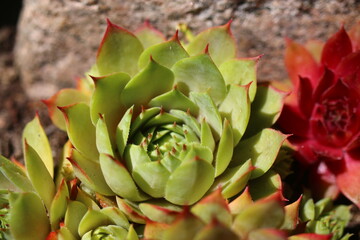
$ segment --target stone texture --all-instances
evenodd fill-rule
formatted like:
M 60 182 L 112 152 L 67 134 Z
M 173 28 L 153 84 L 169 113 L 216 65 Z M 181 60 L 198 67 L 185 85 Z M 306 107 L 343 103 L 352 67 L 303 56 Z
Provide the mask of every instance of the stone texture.
M 360 0 L 219 0 L 215 1 L 209 0 L 93 0 L 24 0 L 24 7 L 18 29 L 16 48 L 16 63 L 20 68 L 21 76 L 27 92 L 31 97 L 40 98 L 47 97 L 59 88 L 73 85 L 76 77 L 80 76 L 94 63 L 97 48 L 106 27 L 106 18 L 117 24 L 134 31 L 146 18 L 157 28 L 169 36 L 173 34 L 178 23 L 186 23 L 195 33 L 208 27 L 225 24 L 229 19 L 233 19 L 232 31 L 239 42 L 239 56 L 248 57 L 265 54 L 259 67 L 259 78 L 263 80 L 284 79 L 286 75 L 283 65 L 284 36 L 303 42 L 308 39 L 325 39 L 338 30 L 343 22 L 347 28 L 360 19 Z

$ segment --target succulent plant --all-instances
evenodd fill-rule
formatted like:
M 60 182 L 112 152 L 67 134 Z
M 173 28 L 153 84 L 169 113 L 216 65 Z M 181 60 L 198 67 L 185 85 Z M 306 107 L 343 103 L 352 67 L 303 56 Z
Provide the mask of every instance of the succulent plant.
M 358 22 L 348 34 L 343 27 L 324 44 L 313 41 L 304 46 L 288 39 L 285 57 L 285 62 L 292 84 L 293 92 L 285 105 L 279 121 L 279 125 L 283 131 L 294 134 L 288 139 L 296 149 L 298 158 L 305 166 L 310 176 L 309 182 L 314 194 L 319 198 L 326 196 L 335 198 L 341 192 L 354 203 L 360 206 L 360 169 L 359 154 L 360 114 L 359 101 L 360 93 L 359 89 L 360 63 L 360 43 L 359 39 L 360 25 Z
M 178 37 L 178 31 L 169 41 L 164 41 L 162 36 L 148 25 L 133 34 L 115 25 L 108 21 L 108 27 L 97 54 L 96 63 L 89 73 L 89 77 L 81 79 L 77 89 L 65 89 L 46 101 L 52 119 L 54 124 L 67 131 L 73 150 L 68 158 L 74 169 L 76 176 L 90 189 L 105 196 L 118 196 L 119 201 L 141 202 L 151 199 L 163 199 L 176 205 L 192 205 L 206 195 L 221 186 L 223 195 L 227 198 L 233 197 L 243 190 L 249 179 L 257 179 L 266 173 L 271 167 L 286 135 L 269 128 L 276 120 L 281 110 L 285 93 L 265 85 L 256 86 L 256 65 L 259 57 L 247 59 L 236 58 L 236 44 L 230 32 L 230 22 L 226 25 L 209 29 L 197 35 L 184 48 Z

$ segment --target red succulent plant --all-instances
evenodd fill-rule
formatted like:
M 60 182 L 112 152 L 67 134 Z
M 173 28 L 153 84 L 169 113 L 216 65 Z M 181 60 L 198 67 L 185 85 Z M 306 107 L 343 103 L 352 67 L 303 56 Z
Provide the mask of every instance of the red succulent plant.
M 294 134 L 288 140 L 294 145 L 298 157 L 310 173 L 310 185 L 317 194 L 335 197 L 340 192 L 360 207 L 360 22 L 347 33 L 343 27 L 324 44 L 317 42 L 310 42 L 304 46 L 287 39 L 287 45 L 285 55 L 285 64 L 293 85 L 292 94 L 284 108 L 278 123 L 283 131 Z

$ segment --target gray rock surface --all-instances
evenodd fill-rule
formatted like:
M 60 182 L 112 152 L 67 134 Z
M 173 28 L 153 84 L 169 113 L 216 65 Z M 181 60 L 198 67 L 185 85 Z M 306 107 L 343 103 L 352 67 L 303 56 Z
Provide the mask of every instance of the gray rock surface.
M 157 28 L 169 36 L 173 34 L 178 23 L 186 23 L 194 32 L 198 32 L 206 28 L 226 23 L 229 19 L 233 18 L 232 31 L 239 43 L 239 56 L 248 57 L 265 54 L 259 67 L 259 78 L 263 80 L 284 79 L 286 75 L 283 65 L 284 36 L 289 37 L 303 43 L 308 39 L 325 39 L 338 30 L 342 23 L 349 27 L 360 19 L 360 0 L 216 0 L 77 0 L 24 0 L 24 7 L 18 29 L 15 60 L 20 69 L 21 76 L 27 92 L 32 98 L 42 98 L 50 96 L 59 88 L 74 85 L 74 78 L 80 76 L 94 63 L 96 51 L 106 27 L 106 18 L 117 24 L 134 31 L 146 18 Z

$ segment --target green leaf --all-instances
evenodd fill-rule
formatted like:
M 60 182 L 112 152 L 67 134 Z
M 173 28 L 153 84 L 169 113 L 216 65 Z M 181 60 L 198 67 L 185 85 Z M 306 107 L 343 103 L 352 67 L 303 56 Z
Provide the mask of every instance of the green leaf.
M 184 211 L 180 217 L 164 231 L 162 239 L 165 240 L 185 240 L 194 239 L 198 232 L 202 229 L 204 225 L 200 219 L 199 219 L 189 212 L 186 212 L 189 210 L 184 210 Z
M 253 101 L 256 93 L 257 88 L 256 69 L 257 63 L 260 57 L 255 58 L 241 59 L 232 59 L 223 63 L 219 68 L 219 69 L 223 76 L 225 81 L 226 85 L 234 84 L 241 85 L 247 85 L 251 83 L 249 90 L 249 95 L 250 101 Z
M 166 185 L 165 194 L 165 199 L 172 203 L 182 205 L 190 205 L 194 203 L 200 199 L 208 190 L 214 181 L 214 177 L 215 171 L 211 164 L 208 162 L 199 158 L 195 158 L 194 160 L 188 161 L 184 161 L 171 175 Z M 180 186 L 187 186 L 185 187 L 178 187 Z
M 135 181 L 140 188 L 146 193 L 155 198 L 159 198 L 164 197 L 165 193 L 165 187 L 171 173 L 162 165 L 160 161 L 155 161 L 147 163 L 138 164 L 133 168 L 132 175 Z
M 27 176 L 25 172 L 21 168 L 11 161 L 0 155 L 0 170 L 3 175 L 9 180 L 11 188 L 15 187 L 20 189 L 24 192 L 31 192 L 35 191 L 30 180 Z M 4 182 L 1 182 L 1 187 L 3 183 Z M 11 185 L 13 184 L 14 186 Z
M 127 169 L 126 169 L 124 165 L 109 155 L 101 154 L 100 157 L 100 161 L 101 169 L 104 174 L 105 179 L 109 187 L 118 195 L 124 198 L 128 199 L 132 201 L 143 201 L 149 198 L 139 190 Z
M 221 239 L 232 240 L 239 240 L 239 236 L 236 235 L 231 229 L 216 221 L 213 221 L 206 226 L 198 232 L 194 240 L 217 240 Z
M 174 79 L 174 74 L 167 68 L 159 64 L 152 59 L 149 63 L 144 69 L 131 79 L 122 92 L 121 99 L 125 105 L 129 107 L 134 104 L 138 107 L 142 106 L 147 106 L 150 100 L 155 97 L 164 93 L 171 90 L 173 85 Z
M 90 119 L 90 110 L 89 106 L 83 103 L 79 103 L 77 104 L 59 108 L 63 113 L 66 119 L 66 124 L 68 136 L 70 140 L 74 147 L 86 157 L 90 159 L 97 160 L 99 155 L 96 145 L 96 130 Z
M 241 192 L 245 187 L 251 175 L 251 171 L 254 169 L 251 163 L 250 159 L 246 161 L 241 165 L 232 168 L 228 167 L 224 173 L 218 177 L 216 179 L 212 187 L 211 186 L 211 190 L 215 190 L 219 188 L 220 187 L 222 187 L 222 193 L 225 198 L 230 198 Z
M 266 228 L 279 228 L 282 224 L 284 220 L 284 210 L 279 195 L 274 195 L 273 197 L 265 199 L 258 201 L 244 209 L 235 217 L 232 228 L 235 231 L 241 236 L 244 237 L 250 232 L 257 229 Z
M 249 86 L 242 86 L 231 84 L 229 87 L 229 91 L 226 97 L 220 106 L 219 110 L 223 117 L 227 118 L 230 122 L 233 129 L 234 143 L 234 147 L 238 144 L 244 133 L 247 128 L 250 116 L 250 101 L 248 93 L 249 89 Z
M 114 157 L 114 152 L 108 129 L 106 124 L 106 120 L 102 115 L 98 120 L 97 124 L 96 125 L 96 142 L 97 148 L 100 154 L 106 154 L 110 155 Z
M 181 212 L 182 208 L 176 205 L 174 205 L 164 200 L 160 199 L 160 200 L 156 199 L 148 202 L 142 203 L 139 204 L 139 207 L 146 217 L 153 221 L 161 223 L 165 223 L 169 224 L 173 222 L 180 212 Z
M 164 41 L 165 41 L 165 37 L 161 32 L 156 29 L 147 21 L 145 21 L 144 25 L 135 31 L 134 33 L 136 36 L 140 41 L 144 47 L 144 49 L 146 49 L 151 46 L 158 44 Z
M 39 156 L 40 158 L 44 163 L 51 177 L 55 176 L 54 175 L 54 165 L 51 148 L 48 139 L 39 119 L 39 116 L 36 114 L 35 118 L 25 126 L 22 136 L 22 141 L 27 140 L 28 144 L 32 146 Z M 22 150 L 25 152 L 25 149 Z M 25 147 L 24 145 L 23 148 Z
M 180 119 L 189 127 L 195 132 L 198 137 L 202 136 L 201 135 L 201 131 L 200 126 L 197 120 L 188 113 L 178 110 L 171 110 L 170 113 L 171 114 Z
M 82 203 L 78 201 L 69 201 L 65 215 L 64 222 L 65 225 L 75 237 L 79 237 L 78 228 L 79 224 L 81 220 L 88 210 L 88 208 Z
M 14 239 L 21 240 L 33 240 L 46 239 L 46 238 L 50 231 L 50 225 L 49 220 L 46 213 L 46 210 L 41 200 L 37 194 L 28 192 L 29 193 L 11 193 L 9 198 L 10 208 L 9 222 L 10 228 L 11 233 Z
M 120 226 L 124 228 L 124 229 L 128 229 L 130 225 L 128 220 L 125 215 L 121 212 L 119 208 L 115 207 L 105 207 L 101 209 L 100 212 L 106 215 L 118 226 Z
M 298 214 L 299 216 L 299 210 L 301 199 L 303 197 L 298 197 L 300 198 L 296 201 L 286 206 L 285 207 L 285 217 L 284 222 L 281 227 L 281 229 L 289 230 L 293 230 L 296 228 L 299 221 Z
M 165 111 L 169 111 L 173 109 L 181 110 L 185 112 L 189 110 L 191 114 L 197 116 L 199 111 L 199 107 L 175 87 L 174 89 L 161 95 L 154 98 L 149 102 L 149 106 L 152 107 L 162 107 Z
M 237 49 L 236 48 L 236 43 L 231 33 L 230 27 L 231 21 L 228 22 L 228 23 L 222 26 L 211 28 L 204 31 L 197 35 L 193 41 L 187 46 L 187 50 L 190 55 L 195 55 L 200 54 L 204 50 L 207 45 L 209 45 L 209 52 L 217 66 L 219 66 L 224 62 L 230 59 L 235 57 Z
M 77 238 L 72 233 L 69 229 L 70 228 L 65 227 L 61 227 L 57 232 L 57 234 L 58 240 L 77 240 Z
M 130 76 L 134 76 L 138 71 L 137 62 L 139 57 L 143 50 L 143 46 L 136 36 L 124 29 L 120 27 L 115 25 L 108 20 L 108 26 L 106 32 L 104 36 L 101 44 L 98 50 L 96 64 L 100 75 L 108 75 L 112 73 L 119 72 L 124 72 L 130 75 Z
M 257 90 L 255 98 L 251 106 L 251 111 L 249 123 L 248 127 L 245 134 L 247 138 L 251 136 L 258 133 L 262 129 L 270 127 L 275 123 L 279 116 L 281 112 L 284 103 L 284 99 L 288 94 L 284 92 L 278 90 L 270 86 L 260 85 Z
M 121 119 L 126 110 L 126 108 L 121 100 L 121 94 L 125 86 L 130 80 L 130 76 L 124 73 L 117 73 L 112 75 L 103 77 L 93 78 L 95 85 L 95 90 L 92 96 L 90 106 L 90 110 L 91 118 L 93 125 L 97 125 L 96 124 L 99 118 L 99 114 L 102 114 L 106 116 L 106 123 L 109 130 L 110 136 L 113 141 L 115 136 L 114 134 L 116 127 Z
M 116 142 L 118 150 L 119 153 L 122 158 L 124 151 L 127 144 L 130 131 L 131 122 L 133 114 L 133 106 L 126 111 L 117 127 L 116 132 Z
M 128 233 L 125 240 L 139 240 L 138 236 L 135 230 L 134 229 L 133 225 L 130 225 L 129 230 L 128 228 Z
M 49 99 L 42 101 L 47 105 L 48 109 L 49 115 L 54 125 L 61 129 L 62 130 L 66 131 L 66 123 L 62 112 L 57 108 L 60 107 L 66 106 L 81 102 L 88 103 L 90 99 L 90 96 L 80 91 L 80 90 L 70 88 L 68 89 L 62 89 Z
M 143 111 L 139 114 L 139 115 L 131 125 L 129 137 L 129 140 L 136 132 L 137 134 L 138 129 L 142 127 L 148 121 L 159 113 L 160 113 L 161 109 L 157 107 L 153 107 L 155 108 L 150 108 Z
M 189 56 L 188 54 L 182 46 L 178 38 L 178 31 L 170 40 L 148 48 L 140 55 L 138 64 L 140 69 L 144 68 L 149 62 L 151 57 L 157 62 L 165 67 L 170 68 L 178 61 Z
M 191 92 L 207 92 L 213 100 L 217 105 L 222 102 L 226 95 L 226 87 L 225 82 L 219 70 L 214 63 L 208 54 L 199 55 L 183 59 L 174 64 L 172 68 L 175 76 L 175 83 L 180 91 L 187 95 Z
M 232 201 L 230 202 L 228 206 L 232 215 L 237 215 L 244 209 L 253 204 L 253 201 L 251 196 L 249 192 L 249 188 L 247 186 L 242 193 Z
M 25 149 L 24 155 L 26 168 L 30 179 L 36 191 L 44 202 L 47 209 L 50 210 L 51 203 L 55 194 L 56 190 L 55 189 L 55 185 L 51 176 L 43 162 L 40 157 L 34 149 L 27 143 L 27 138 L 24 141 L 24 151 Z
M 129 220 L 130 221 L 135 223 L 144 224 L 146 223 L 145 220 L 146 219 L 142 212 L 140 210 L 138 206 L 130 201 L 125 199 L 122 199 L 118 197 L 116 197 L 117 204 L 120 210 L 126 215 Z
M 124 156 L 126 163 L 126 165 L 130 172 L 131 172 L 139 165 L 149 163 L 151 162 L 151 160 L 147 153 L 147 151 L 141 146 L 136 145 L 132 144 L 128 144 L 125 150 Z
M 205 119 L 212 129 L 213 131 L 213 135 L 215 140 L 217 140 L 220 138 L 222 131 L 222 119 L 220 115 L 216 106 L 209 95 L 205 93 L 191 92 L 190 95 L 191 100 L 199 107 L 199 119 L 201 119 L 205 118 Z
M 215 163 L 215 177 L 219 176 L 221 174 L 225 171 L 229 164 L 232 158 L 233 154 L 234 147 L 233 142 L 233 131 L 229 121 L 226 118 L 224 121 L 224 126 L 216 154 Z
M 199 158 L 211 164 L 212 164 L 213 160 L 213 154 L 211 150 L 208 147 L 200 145 L 200 144 L 195 143 L 193 144 L 188 144 L 187 146 L 187 150 L 185 156 L 181 159 L 179 159 L 183 162 L 187 161 L 191 161 L 195 159 L 195 158 Z
M 99 211 L 89 209 L 85 214 L 81 220 L 79 224 L 78 231 L 79 235 L 82 236 L 89 231 L 96 229 L 97 227 L 109 225 L 114 225 L 115 223 L 105 214 Z
M 58 189 L 51 204 L 50 213 L 50 219 L 51 227 L 53 231 L 59 228 L 59 224 L 62 219 L 64 219 L 65 214 L 67 209 L 67 202 L 69 198 L 69 193 L 67 185 L 65 181 L 66 180 L 62 180 Z
M 208 123 L 207 123 L 205 118 L 203 118 L 201 122 L 201 145 L 208 147 L 213 152 L 215 148 L 215 140 L 212 134 L 211 129 Z
M 110 189 L 105 180 L 98 161 L 95 161 L 88 159 L 75 149 L 73 149 L 72 153 L 69 159 L 73 166 L 76 176 L 86 185 L 91 189 L 103 195 L 107 196 L 111 196 L 115 195 L 111 189 Z
M 282 182 L 279 174 L 278 174 L 274 171 L 271 169 L 261 176 L 251 181 L 249 185 L 250 192 L 253 199 L 255 200 L 267 197 L 268 196 L 277 192 L 282 192 Z
M 251 176 L 252 179 L 259 177 L 268 171 L 273 164 L 275 160 L 279 150 L 282 144 L 287 137 L 287 136 L 278 131 L 271 129 L 263 129 L 261 132 L 254 136 L 245 140 L 241 141 L 234 150 L 233 158 L 230 164 L 232 166 L 236 165 L 240 165 L 249 159 L 251 160 L 255 169 L 252 173 Z

